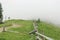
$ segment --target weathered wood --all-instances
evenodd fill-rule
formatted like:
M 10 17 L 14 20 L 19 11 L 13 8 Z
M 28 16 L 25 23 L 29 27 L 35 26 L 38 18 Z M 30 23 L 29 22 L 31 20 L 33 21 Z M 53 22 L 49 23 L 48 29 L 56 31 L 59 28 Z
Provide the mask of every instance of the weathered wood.
M 35 33 L 43 37 L 48 40 L 54 40 L 50 38 L 37 32 Z
M 36 40 L 43 40 L 38 36 L 36 36 Z
M 49 40 L 54 40 L 44 35 L 44 32 L 42 32 L 42 34 L 38 32 L 38 25 L 35 20 L 33 24 L 34 30 L 29 33 L 32 34 L 36 34 L 36 40 L 46 40 L 44 39 Z
M 44 30 L 41 30 L 41 34 L 44 35 Z M 47 40 L 45 38 L 41 36 L 42 40 Z
M 34 29 L 36 32 L 35 32 L 36 36 L 36 40 L 43 40 L 38 36 L 40 35 L 36 34 L 37 31 L 38 33 L 38 26 L 36 22 L 33 23 Z
M 28 33 L 31 34 L 36 34 L 34 33 L 38 31 L 35 30 L 32 31 Z
M 1 32 L 6 32 L 5 27 L 3 27 L 3 31 Z

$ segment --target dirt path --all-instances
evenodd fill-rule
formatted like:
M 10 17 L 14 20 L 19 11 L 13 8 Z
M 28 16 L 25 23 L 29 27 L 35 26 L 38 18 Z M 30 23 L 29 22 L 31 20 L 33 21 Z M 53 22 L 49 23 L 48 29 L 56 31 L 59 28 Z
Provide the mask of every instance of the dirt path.
M 13 28 L 17 28 L 22 26 L 19 24 L 12 24 L 12 26 L 8 27 L 5 28 L 6 31 L 8 31 L 8 29 Z M 3 27 L 1 27 L 0 30 L 1 33 L 3 31 Z
M 0 31 L 1 33 L 3 29 L 3 28 L 1 26 Z

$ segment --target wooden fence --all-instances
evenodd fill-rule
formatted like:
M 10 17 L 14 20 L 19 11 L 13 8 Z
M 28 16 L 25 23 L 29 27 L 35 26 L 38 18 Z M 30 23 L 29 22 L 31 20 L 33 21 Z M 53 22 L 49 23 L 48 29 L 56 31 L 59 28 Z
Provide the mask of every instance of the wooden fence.
M 42 34 L 38 32 L 38 24 L 35 22 L 33 22 L 33 24 L 34 30 L 30 32 L 30 34 L 34 34 L 35 32 L 36 36 L 36 40 L 53 40 L 53 39 Z

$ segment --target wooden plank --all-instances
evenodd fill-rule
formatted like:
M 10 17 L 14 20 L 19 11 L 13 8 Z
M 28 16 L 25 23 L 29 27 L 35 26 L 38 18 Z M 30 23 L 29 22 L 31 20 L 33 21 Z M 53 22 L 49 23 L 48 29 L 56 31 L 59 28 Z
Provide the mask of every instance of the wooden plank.
M 38 33 L 38 26 L 36 22 L 34 22 L 33 25 L 34 29 L 36 32 L 35 31 L 36 36 L 36 40 L 45 40 L 45 39 L 49 40 L 53 40 L 53 39 L 46 36 L 42 34 Z M 41 38 L 40 39 L 40 37 L 41 37 Z
M 36 36 L 36 40 L 43 40 L 38 36 Z
M 53 40 L 53 39 L 41 34 L 37 32 L 35 33 L 47 39 L 48 40 Z

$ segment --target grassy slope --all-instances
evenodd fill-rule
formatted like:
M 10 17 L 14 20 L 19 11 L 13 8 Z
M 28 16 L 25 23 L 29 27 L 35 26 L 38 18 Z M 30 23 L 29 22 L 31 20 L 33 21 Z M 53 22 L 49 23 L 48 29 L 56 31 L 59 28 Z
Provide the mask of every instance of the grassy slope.
M 52 38 L 56 40 L 60 40 L 60 28 L 57 27 L 50 24 L 49 24 L 42 22 L 40 23 L 39 24 L 39 28 L 38 28 L 40 33 L 42 33 L 42 31 L 43 31 L 45 35 Z
M 6 21 L 6 24 L 10 24 L 11 26 L 11 23 L 16 23 L 22 25 L 21 27 L 17 28 L 12 28 L 8 30 L 10 30 L 17 31 L 21 33 L 16 33 L 6 32 L 0 33 L 0 38 L 2 38 L 8 40 L 35 40 L 33 35 L 31 39 L 31 35 L 29 35 L 29 32 L 33 30 L 32 23 L 31 21 L 27 21 L 17 20 L 12 20 L 10 21 Z M 4 23 L 4 25 L 5 25 L 5 24 Z
M 8 25 L 11 25 L 11 23 L 16 23 L 22 25 L 21 27 L 17 28 L 12 28 L 8 30 L 11 30 L 21 32 L 17 34 L 18 33 L 14 33 L 8 32 L 0 33 L 0 38 L 6 39 L 7 40 L 35 40 L 35 36 L 33 35 L 34 36 L 29 35 L 28 33 L 33 30 L 33 28 L 32 21 L 26 20 L 13 20 L 9 21 L 6 21 L 7 26 Z M 55 40 L 59 40 L 60 38 L 60 28 L 58 28 L 52 25 L 42 22 L 40 24 L 39 22 L 39 27 L 38 28 L 40 33 L 43 33 L 40 31 L 44 30 L 44 33 L 45 35 L 55 39 Z M 32 39 L 31 38 L 32 36 Z

